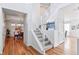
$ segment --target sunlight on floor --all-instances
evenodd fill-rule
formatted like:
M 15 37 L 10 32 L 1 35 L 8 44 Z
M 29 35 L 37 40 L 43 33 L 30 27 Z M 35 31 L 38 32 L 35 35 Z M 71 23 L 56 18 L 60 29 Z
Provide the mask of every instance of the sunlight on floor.
M 69 37 L 65 40 L 64 49 L 64 53 L 67 54 L 71 54 L 75 55 L 77 51 L 77 39 L 75 38 Z

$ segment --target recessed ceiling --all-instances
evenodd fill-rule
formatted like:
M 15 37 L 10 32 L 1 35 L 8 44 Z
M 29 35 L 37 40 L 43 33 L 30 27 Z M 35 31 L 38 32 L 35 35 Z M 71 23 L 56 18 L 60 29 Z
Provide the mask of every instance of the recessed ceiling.
M 24 16 L 25 14 L 20 12 L 8 9 L 4 9 L 3 7 L 3 11 L 5 15 L 9 15 L 18 16 Z

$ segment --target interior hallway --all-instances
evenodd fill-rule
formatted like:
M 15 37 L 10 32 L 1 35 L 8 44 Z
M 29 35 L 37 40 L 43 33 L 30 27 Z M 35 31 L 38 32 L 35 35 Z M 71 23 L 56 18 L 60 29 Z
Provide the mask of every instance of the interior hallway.
M 14 38 L 7 38 L 5 42 L 5 46 L 3 51 L 3 55 L 36 55 L 41 54 L 37 52 L 34 48 L 25 46 L 25 45 L 21 39 L 17 40 L 14 40 Z

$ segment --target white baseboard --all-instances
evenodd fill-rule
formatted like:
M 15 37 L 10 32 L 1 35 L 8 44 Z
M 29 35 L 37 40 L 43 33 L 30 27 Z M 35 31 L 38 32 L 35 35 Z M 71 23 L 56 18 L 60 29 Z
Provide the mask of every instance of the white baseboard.
M 54 48 L 57 47 L 64 42 L 64 41 L 64 40 L 57 43 L 54 44 Z

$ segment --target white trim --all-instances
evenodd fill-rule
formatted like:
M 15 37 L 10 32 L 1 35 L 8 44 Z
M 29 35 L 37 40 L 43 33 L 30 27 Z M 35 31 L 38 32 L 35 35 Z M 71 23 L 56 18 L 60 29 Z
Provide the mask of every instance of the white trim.
M 58 46 L 64 42 L 64 39 L 63 41 L 55 43 L 54 44 L 54 48 L 58 47 Z

